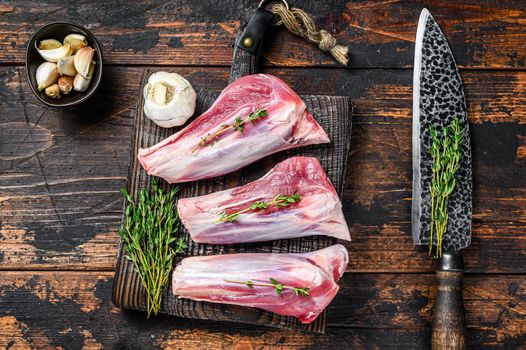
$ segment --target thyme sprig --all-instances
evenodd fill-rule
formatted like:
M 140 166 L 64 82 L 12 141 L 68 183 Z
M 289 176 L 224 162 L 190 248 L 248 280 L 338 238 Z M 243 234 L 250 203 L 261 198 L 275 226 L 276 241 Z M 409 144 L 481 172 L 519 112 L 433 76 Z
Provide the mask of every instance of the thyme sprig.
M 303 297 L 309 296 L 309 288 L 307 287 L 302 288 L 293 286 L 285 285 L 279 282 L 273 278 L 269 278 L 270 283 L 255 282 L 248 280 L 249 281 L 226 280 L 223 281 L 230 283 L 242 284 L 247 286 L 250 288 L 254 288 L 255 286 L 274 287 L 277 294 L 281 296 L 285 289 L 293 290 L 296 295 Z
M 432 167 L 431 200 L 431 222 L 429 244 L 429 254 L 433 254 L 433 243 L 434 235 L 436 240 L 435 253 L 435 257 L 442 257 L 442 245 L 443 237 L 447 230 L 448 220 L 448 207 L 449 197 L 454 190 L 456 185 L 455 175 L 458 170 L 461 156 L 461 147 L 463 139 L 464 128 L 461 126 L 460 119 L 455 118 L 452 123 L 444 128 L 441 137 L 435 127 L 431 127 L 430 131 L 432 142 L 430 153 L 433 162 Z
M 232 222 L 236 220 L 239 215 L 247 212 L 256 210 L 265 209 L 271 206 L 278 208 L 288 207 L 292 204 L 299 202 L 303 197 L 295 191 L 292 195 L 285 195 L 279 194 L 274 197 L 272 201 L 268 202 L 260 201 L 255 202 L 246 208 L 242 210 L 229 214 L 226 210 L 221 213 L 221 217 L 214 223 L 225 222 Z
M 175 237 L 179 226 L 179 220 L 174 200 L 179 188 L 175 188 L 167 192 L 163 191 L 154 180 L 151 187 L 151 191 L 144 189 L 140 191 L 136 204 L 131 195 L 123 188 L 121 192 L 127 201 L 123 223 L 119 231 L 120 236 L 125 245 L 125 258 L 133 262 L 134 269 L 137 273 L 147 293 L 147 312 L 149 318 L 152 313 L 157 314 L 160 309 L 162 296 L 164 289 L 168 283 L 174 256 L 187 248 L 185 236 Z
M 212 145 L 219 140 L 219 136 L 229 130 L 233 129 L 242 133 L 244 132 L 245 126 L 247 122 L 255 123 L 258 120 L 267 116 L 268 116 L 267 111 L 263 109 L 259 109 L 249 114 L 249 116 L 244 119 L 240 117 L 236 117 L 233 124 L 222 124 L 217 131 L 211 134 L 209 132 L 206 136 L 202 137 L 200 141 L 192 151 L 193 154 L 199 147 L 205 146 L 209 144 Z

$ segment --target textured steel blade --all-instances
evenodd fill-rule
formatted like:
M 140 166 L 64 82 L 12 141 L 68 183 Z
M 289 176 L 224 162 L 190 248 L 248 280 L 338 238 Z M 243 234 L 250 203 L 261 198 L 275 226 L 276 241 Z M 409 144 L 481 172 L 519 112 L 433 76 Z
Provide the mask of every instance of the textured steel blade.
M 455 190 L 450 197 L 448 212 L 449 218 L 447 232 L 443 239 L 443 247 L 444 251 L 459 250 L 469 245 L 471 241 L 472 195 L 472 176 L 470 139 L 466 105 L 462 82 L 453 56 L 447 41 L 440 28 L 426 8 L 420 14 L 416 40 L 413 85 L 413 188 L 412 215 L 412 231 L 414 244 L 428 244 L 431 218 L 431 198 L 430 193 L 432 160 L 429 151 L 431 144 L 429 128 L 433 124 L 440 131 L 456 117 L 460 118 L 465 129 L 460 167 L 455 177 L 457 182 Z

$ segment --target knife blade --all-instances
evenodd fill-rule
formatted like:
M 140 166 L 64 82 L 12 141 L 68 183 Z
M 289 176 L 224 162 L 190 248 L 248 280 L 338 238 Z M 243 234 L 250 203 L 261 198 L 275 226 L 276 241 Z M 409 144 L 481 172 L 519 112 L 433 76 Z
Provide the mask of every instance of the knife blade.
M 415 245 L 429 245 L 431 221 L 431 194 L 432 172 L 431 168 L 433 161 L 430 153 L 431 143 L 430 127 L 434 126 L 440 132 L 457 117 L 463 128 L 463 139 L 459 169 L 455 175 L 456 186 L 450 197 L 447 210 L 449 218 L 446 232 L 443 238 L 442 247 L 445 252 L 440 259 L 437 272 L 438 286 L 433 320 L 432 341 L 432 349 L 464 349 L 466 345 L 466 335 L 464 311 L 461 290 L 461 283 L 463 272 L 463 260 L 459 250 L 471 244 L 472 197 L 472 175 L 470 138 L 467 111 L 462 81 L 452 52 L 442 31 L 427 9 L 423 9 L 419 19 L 416 39 L 413 84 L 413 123 L 412 127 L 413 163 L 412 237 Z M 436 234 L 431 243 L 437 245 Z
M 419 245 L 428 244 L 431 218 L 431 168 L 432 160 L 429 152 L 431 145 L 430 126 L 435 125 L 439 131 L 451 123 L 454 118 L 459 118 L 464 129 L 464 140 L 461 151 L 460 168 L 456 175 L 456 187 L 450 198 L 448 228 L 443 240 L 444 251 L 457 251 L 469 245 L 471 241 L 472 193 L 471 155 L 469 128 L 463 85 L 453 55 L 446 39 L 437 23 L 427 9 L 422 9 L 417 32 L 414 67 L 413 90 L 413 183 L 412 224 L 413 243 Z M 433 244 L 437 244 L 435 236 Z

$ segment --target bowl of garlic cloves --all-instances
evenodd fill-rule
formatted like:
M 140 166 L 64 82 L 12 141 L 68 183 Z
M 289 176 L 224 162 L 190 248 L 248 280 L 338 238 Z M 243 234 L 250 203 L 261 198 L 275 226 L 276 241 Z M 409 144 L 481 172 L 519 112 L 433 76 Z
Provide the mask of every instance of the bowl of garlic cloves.
M 68 22 L 53 22 L 42 27 L 35 32 L 28 43 L 26 51 L 26 72 L 30 87 L 35 94 L 44 104 L 54 107 L 64 107 L 78 104 L 88 99 L 95 91 L 100 83 L 102 75 L 102 55 L 101 48 L 95 37 L 86 29 L 76 24 Z

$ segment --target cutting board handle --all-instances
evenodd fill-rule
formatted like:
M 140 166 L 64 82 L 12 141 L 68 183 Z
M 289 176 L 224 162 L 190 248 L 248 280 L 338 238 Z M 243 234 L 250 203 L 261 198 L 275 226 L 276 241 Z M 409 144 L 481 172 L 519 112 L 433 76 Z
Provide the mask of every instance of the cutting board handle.
M 234 46 L 234 50 L 231 70 L 230 83 L 244 76 L 256 73 L 259 58 L 263 42 L 263 38 L 268 26 L 274 18 L 274 14 L 262 7 L 258 7 L 255 11 L 248 11 L 247 15 L 241 20 L 241 26 L 236 37 L 236 43 Z M 249 39 L 250 46 L 245 46 L 245 40 Z
M 455 350 L 466 349 L 466 326 L 462 293 L 463 261 L 462 255 L 458 253 L 444 253 L 439 262 L 439 268 L 436 272 L 438 283 L 433 319 L 432 330 L 432 350 L 438 350 L 448 349 Z

